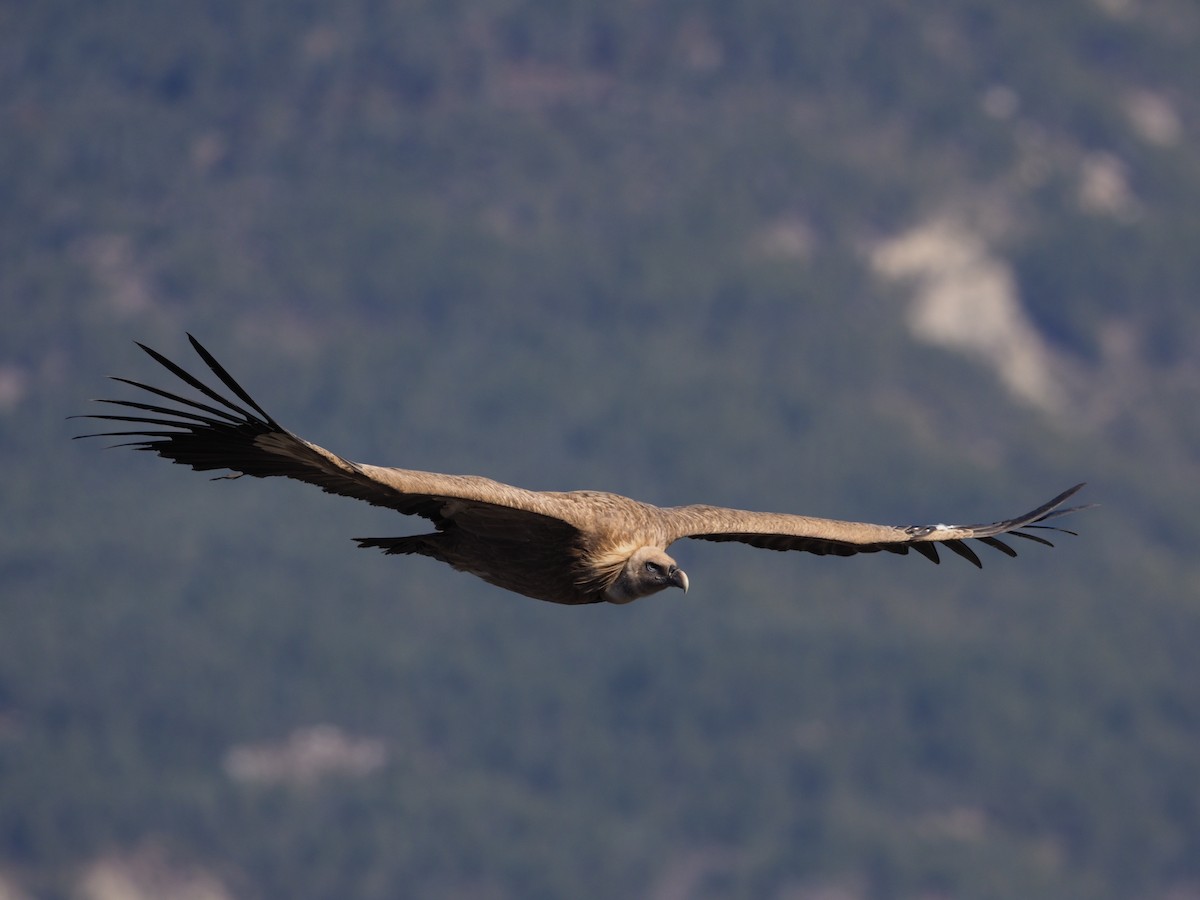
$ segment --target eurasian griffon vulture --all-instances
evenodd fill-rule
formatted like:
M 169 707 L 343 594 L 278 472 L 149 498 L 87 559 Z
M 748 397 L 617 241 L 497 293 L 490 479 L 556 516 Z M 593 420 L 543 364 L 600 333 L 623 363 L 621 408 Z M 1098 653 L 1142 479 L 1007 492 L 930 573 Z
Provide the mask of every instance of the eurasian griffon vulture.
M 1062 504 L 1083 486 L 1078 484 L 1024 515 L 990 524 L 889 526 L 699 505 L 662 508 L 611 493 L 591 491 L 553 492 L 526 490 L 477 476 L 450 475 L 354 463 L 288 431 L 267 414 L 198 341 L 189 335 L 192 346 L 208 367 L 243 406 L 217 392 L 151 348 L 138 344 L 146 353 L 217 406 L 124 378 L 113 378 L 170 402 L 174 407 L 123 399 L 99 401 L 137 412 L 133 415 L 94 414 L 83 417 L 136 424 L 137 429 L 79 436 L 131 436 L 138 439 L 125 444 L 201 470 L 231 469 L 225 478 L 283 476 L 314 484 L 325 490 L 428 519 L 436 529 L 432 533 L 393 537 L 355 538 L 360 547 L 376 547 L 389 554 L 417 554 L 434 558 L 500 587 L 534 598 L 563 604 L 626 603 L 671 587 L 688 589 L 688 578 L 665 549 L 680 538 L 740 542 L 761 548 L 846 556 L 880 550 L 903 555 L 911 549 L 937 563 L 939 543 L 980 567 L 979 556 L 964 542 L 971 538 L 1014 557 L 1017 553 L 998 537 L 1006 534 L 1053 546 L 1030 529 L 1065 530 L 1040 523 L 1083 507 L 1062 508 Z

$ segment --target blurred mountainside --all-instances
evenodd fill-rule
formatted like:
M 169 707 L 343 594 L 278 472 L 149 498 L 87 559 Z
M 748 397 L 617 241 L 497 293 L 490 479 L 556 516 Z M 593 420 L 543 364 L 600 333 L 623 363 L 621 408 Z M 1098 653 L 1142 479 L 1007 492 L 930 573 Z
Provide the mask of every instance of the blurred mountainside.
M 0 460 L 5 465 L 0 548 L 0 894 L 31 897 L 1064 897 L 1200 896 L 1200 411 L 1200 8 L 1188 0 L 1063 0 L 1033 5 L 977 2 L 539 2 L 151 3 L 0 3 Z M 697 543 L 674 547 L 693 589 L 622 608 L 561 609 L 511 596 L 429 562 L 359 552 L 349 536 L 414 532 L 424 526 L 290 482 L 218 481 L 74 436 L 91 397 L 129 396 L 106 373 L 172 386 L 130 342 L 143 341 L 198 372 L 182 333 L 193 332 L 276 419 L 352 460 L 489 476 L 539 489 L 609 489 L 661 504 L 705 502 L 879 522 L 974 521 L 1018 513 L 1081 479 L 1101 507 L 1070 520 L 1081 536 L 971 566 L 903 558 L 824 559 Z

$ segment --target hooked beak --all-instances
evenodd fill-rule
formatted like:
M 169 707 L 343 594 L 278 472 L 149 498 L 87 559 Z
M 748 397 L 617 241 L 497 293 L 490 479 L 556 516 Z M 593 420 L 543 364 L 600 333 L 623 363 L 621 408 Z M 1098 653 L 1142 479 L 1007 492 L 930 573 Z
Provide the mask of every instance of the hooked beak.
M 677 567 L 672 567 L 668 574 L 669 576 L 669 583 L 674 586 L 682 589 L 686 595 L 689 587 L 689 582 L 688 577 L 685 572 Z

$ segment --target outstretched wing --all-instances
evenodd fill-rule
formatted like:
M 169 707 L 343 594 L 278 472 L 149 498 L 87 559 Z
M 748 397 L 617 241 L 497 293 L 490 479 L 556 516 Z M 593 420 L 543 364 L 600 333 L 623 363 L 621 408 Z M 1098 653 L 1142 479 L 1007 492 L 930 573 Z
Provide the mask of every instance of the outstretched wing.
M 1087 506 L 1063 508 L 1063 504 L 1085 485 L 1078 484 L 1024 515 L 988 524 L 970 525 L 927 525 L 889 526 L 783 514 L 761 513 L 711 506 L 686 506 L 667 510 L 672 528 L 672 540 L 685 537 L 714 541 L 736 541 L 762 548 L 782 551 L 797 550 L 823 555 L 850 556 L 858 553 L 885 551 L 903 555 L 913 550 L 938 564 L 937 544 L 941 544 L 981 568 L 981 561 L 966 540 L 976 540 L 1010 556 L 1017 554 L 1000 536 L 1013 536 L 1053 547 L 1049 540 L 1033 531 L 1075 532 L 1043 523 Z
M 211 403 L 195 399 L 115 375 L 113 379 L 165 400 L 168 405 L 131 400 L 98 400 L 126 411 L 120 414 L 93 414 L 80 417 L 128 424 L 131 430 L 107 431 L 78 437 L 116 436 L 134 438 L 120 446 L 131 446 L 199 470 L 229 470 L 236 474 L 217 477 L 282 476 L 316 485 L 327 491 L 430 520 L 442 529 L 452 522 L 480 536 L 503 535 L 509 539 L 559 538 L 577 526 L 574 504 L 560 499 L 559 495 L 525 490 L 478 476 L 450 475 L 354 463 L 286 430 L 258 404 L 193 336 L 187 336 L 201 359 L 239 403 L 211 387 L 153 349 L 139 343 L 142 350 Z

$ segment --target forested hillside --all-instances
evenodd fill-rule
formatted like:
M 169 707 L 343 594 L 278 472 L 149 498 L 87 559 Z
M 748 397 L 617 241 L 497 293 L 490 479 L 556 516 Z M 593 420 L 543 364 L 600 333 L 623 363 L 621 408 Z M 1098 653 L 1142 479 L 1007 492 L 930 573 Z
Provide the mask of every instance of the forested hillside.
M 0 4 L 0 509 L 0 895 L 22 898 L 864 898 L 1182 898 L 1200 895 L 1200 253 L 1200 11 L 1191 0 L 832 2 L 424 2 L 262 3 L 38 2 Z M 662 505 L 700 502 L 883 522 L 985 521 L 1020 512 L 1083 479 L 1087 503 L 1052 549 L 1022 542 L 1017 560 L 988 551 L 983 567 L 882 554 L 841 560 L 692 541 L 673 547 L 692 588 L 619 607 L 560 608 L 508 594 L 429 561 L 356 550 L 350 536 L 412 533 L 424 525 L 289 481 L 213 481 L 150 456 L 78 440 L 91 397 L 132 396 L 107 374 L 166 384 L 136 339 L 199 371 L 183 333 L 200 338 L 270 413 L 298 433 L 354 460 L 488 476 L 539 489 L 609 489 Z

